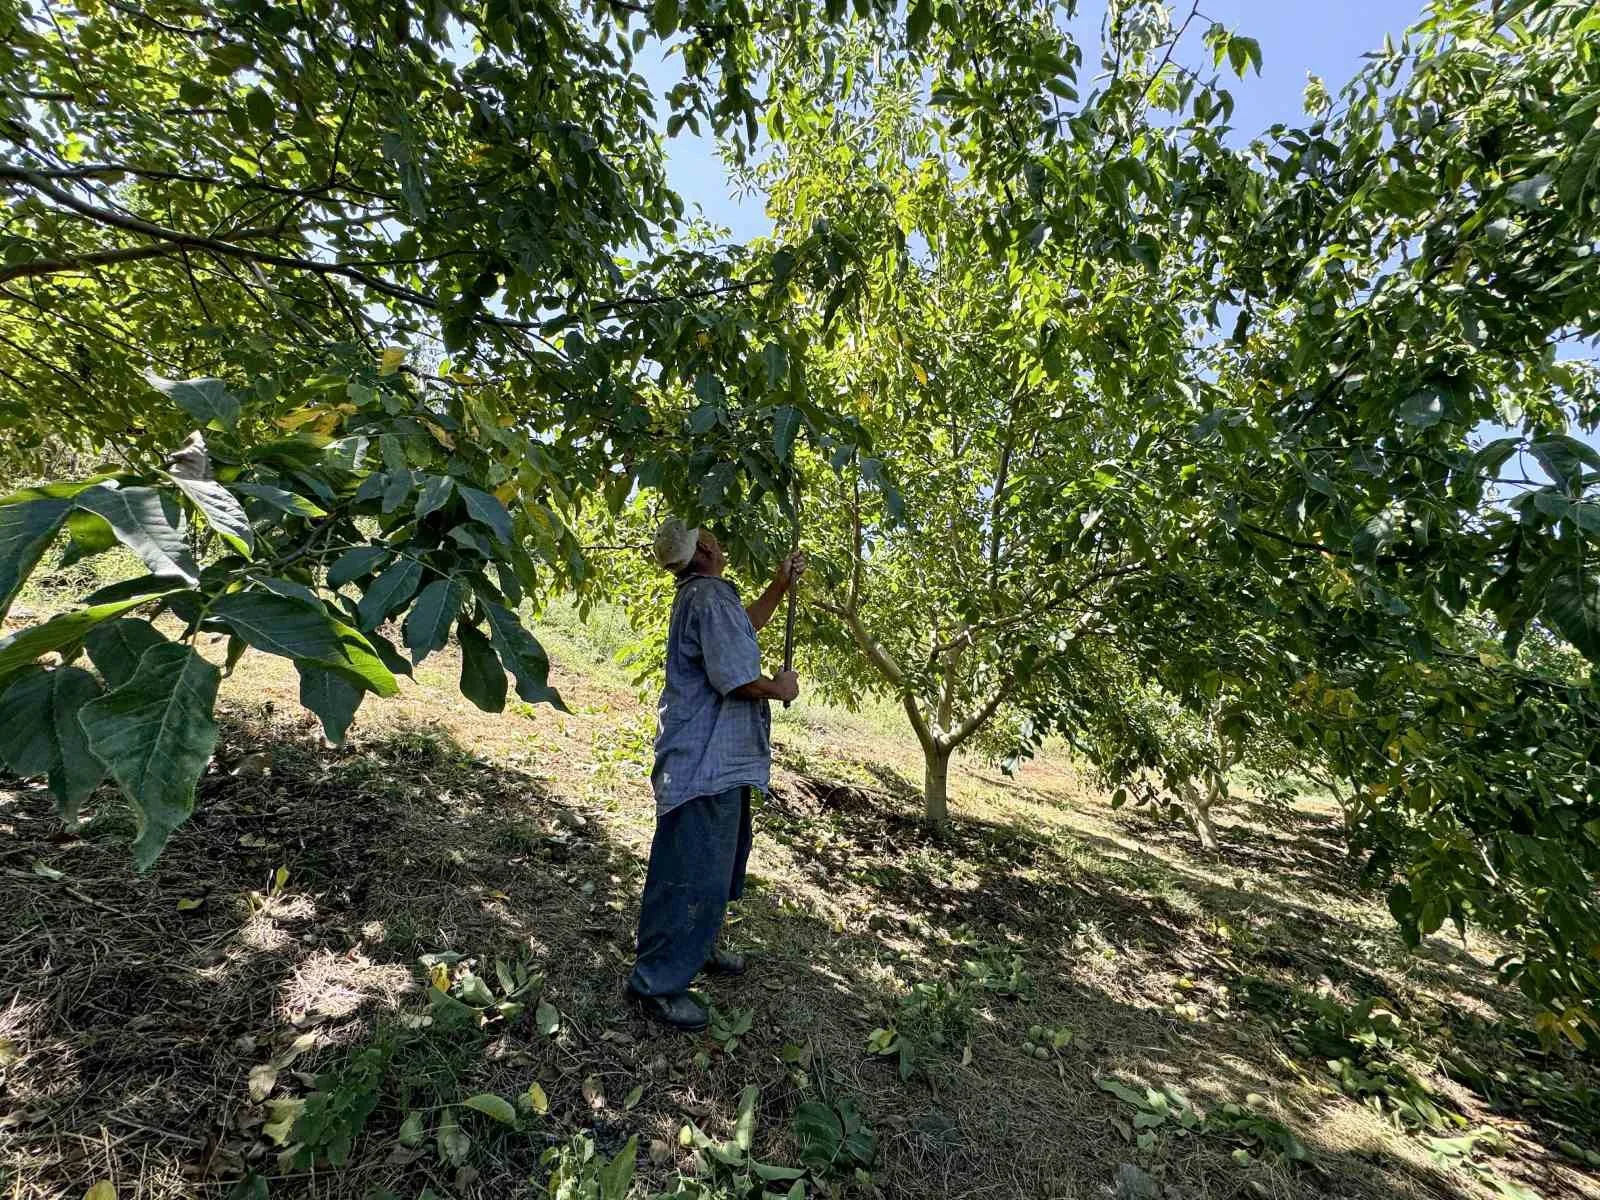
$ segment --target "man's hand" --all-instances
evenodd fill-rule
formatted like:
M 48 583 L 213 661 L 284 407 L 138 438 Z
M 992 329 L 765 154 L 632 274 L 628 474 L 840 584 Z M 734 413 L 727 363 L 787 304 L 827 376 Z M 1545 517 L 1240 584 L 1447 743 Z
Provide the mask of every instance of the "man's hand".
M 781 599 L 805 568 L 807 559 L 803 553 L 797 551 L 785 557 L 776 569 L 771 583 L 759 598 L 746 608 L 752 627 L 758 631 L 770 621 Z
M 774 584 L 786 589 L 794 583 L 804 571 L 806 567 L 806 557 L 803 552 L 795 551 L 783 559 L 776 571 L 774 577 Z
M 784 670 L 775 675 L 772 682 L 773 698 L 786 703 L 791 702 L 799 696 L 799 687 L 797 671 L 791 670 Z

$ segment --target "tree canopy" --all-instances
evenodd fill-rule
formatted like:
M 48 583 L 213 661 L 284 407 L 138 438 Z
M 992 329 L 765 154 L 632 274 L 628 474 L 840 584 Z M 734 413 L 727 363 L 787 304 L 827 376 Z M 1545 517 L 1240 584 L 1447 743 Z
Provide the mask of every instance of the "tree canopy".
M 1580 348 L 1600 331 L 1600 18 L 1576 0 L 1436 5 L 1335 95 L 1313 80 L 1304 121 L 1245 140 L 1229 121 L 1261 53 L 1249 37 L 1150 0 L 1112 5 L 1094 68 L 1050 4 L 778 0 L 388 5 L 79 4 L 0 9 L 0 176 L 10 200 L 0 243 L 0 403 L 15 467 L 63 442 L 107 459 L 104 471 L 19 492 L 0 503 L 0 609 L 63 533 L 71 560 L 124 544 L 147 569 L 0 643 L 5 762 L 49 782 L 65 817 L 109 774 L 136 809 L 142 865 L 188 813 L 210 748 L 218 677 L 248 646 L 295 660 L 305 702 L 338 741 L 360 702 L 456 637 L 465 696 L 498 712 L 511 674 L 523 699 L 555 703 L 545 653 L 516 615 L 524 596 L 601 586 L 576 529 L 626 519 L 646 495 L 728 529 L 736 561 L 773 559 L 798 468 L 823 582 L 809 621 L 840 688 L 895 697 L 926 754 L 929 814 L 943 817 L 943 764 L 965 746 L 1017 760 L 1052 731 L 1070 737 L 1116 779 L 1154 767 L 1172 788 L 1228 765 L 1153 712 L 1215 722 L 1344 787 L 1353 839 L 1409 938 L 1473 920 L 1519 939 L 1504 968 L 1576 1039 L 1599 989 L 1596 665 L 1600 657 L 1600 454 L 1578 435 L 1600 425 L 1600 376 Z M 772 238 L 731 247 L 691 221 L 665 182 L 657 125 L 713 130 L 775 218 Z M 636 62 L 665 52 L 683 71 L 665 98 L 651 95 Z M 229 639 L 220 668 L 195 649 L 205 632 Z M 395 620 L 407 655 L 379 632 Z

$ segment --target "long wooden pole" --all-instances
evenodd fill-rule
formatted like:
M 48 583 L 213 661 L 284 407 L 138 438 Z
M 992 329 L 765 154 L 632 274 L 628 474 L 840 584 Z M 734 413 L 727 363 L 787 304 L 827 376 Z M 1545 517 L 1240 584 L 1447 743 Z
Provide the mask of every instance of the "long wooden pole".
M 796 580 L 791 576 L 788 582 L 784 651 L 784 671 L 792 671 L 794 666 L 794 650 L 797 603 L 797 591 Z M 800 486 L 798 474 L 793 476 L 791 500 L 792 506 L 792 533 L 790 549 L 791 558 L 799 550 L 799 516 Z M 790 701 L 784 701 L 784 708 L 790 707 Z

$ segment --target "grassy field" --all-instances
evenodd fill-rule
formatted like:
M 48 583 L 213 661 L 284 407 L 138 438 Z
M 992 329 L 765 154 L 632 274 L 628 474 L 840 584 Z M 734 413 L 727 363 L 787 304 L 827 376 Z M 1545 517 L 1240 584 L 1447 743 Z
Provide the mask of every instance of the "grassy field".
M 955 823 L 936 835 L 916 821 L 920 760 L 892 711 L 842 712 L 801 703 L 775 717 L 775 789 L 759 809 L 751 886 L 730 935 L 754 960 L 747 977 L 706 985 L 718 1022 L 707 1036 L 659 1036 L 621 998 L 652 815 L 648 779 L 653 713 L 610 657 L 630 637 L 614 613 L 585 628 L 565 609 L 542 628 L 571 715 L 518 705 L 488 717 L 458 696 L 454 649 L 430 657 L 395 701 L 365 705 L 344 749 L 325 748 L 286 661 L 250 654 L 222 688 L 222 736 L 194 815 L 147 877 L 131 871 L 128 815 L 103 789 L 82 832 L 62 832 L 42 788 L 0 779 L 0 964 L 0 1193 L 16 1199 L 78 1195 L 105 1179 L 120 1197 L 541 1196 L 552 1167 L 579 1170 L 583 1133 L 608 1157 L 638 1135 L 637 1195 L 655 1194 L 700 1169 L 711 1197 L 737 1195 L 740 1173 L 695 1140 L 733 1137 L 740 1093 L 756 1084 L 752 1150 L 762 1163 L 801 1166 L 794 1116 L 807 1101 L 858 1114 L 874 1136 L 802 1180 L 804 1194 L 900 1197 L 1600 1197 L 1583 1152 L 1600 1150 L 1600 1098 L 1592 1059 L 1532 1039 L 1517 997 L 1494 980 L 1495 945 L 1439 936 L 1410 953 L 1343 848 L 1336 809 L 1312 798 L 1289 810 L 1244 804 L 1223 815 L 1221 852 L 1203 855 L 1187 831 L 1134 811 L 1115 812 L 1064 753 L 1047 753 L 1012 779 L 971 761 L 952 775 Z

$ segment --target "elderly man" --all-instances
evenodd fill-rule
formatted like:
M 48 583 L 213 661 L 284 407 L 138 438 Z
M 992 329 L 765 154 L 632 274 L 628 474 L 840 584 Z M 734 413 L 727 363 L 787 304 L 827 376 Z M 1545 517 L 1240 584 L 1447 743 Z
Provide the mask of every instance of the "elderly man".
M 671 517 L 661 527 L 654 546 L 657 563 L 678 577 L 666 649 L 666 683 L 661 697 L 652 781 L 656 803 L 656 825 L 639 918 L 637 960 L 627 990 L 652 1016 L 677 1029 L 705 1028 L 709 1014 L 687 991 L 701 970 L 737 975 L 745 969 L 742 958 L 716 945 L 727 905 L 741 895 L 751 840 L 751 792 L 770 785 L 770 700 L 792 701 L 798 694 L 797 675 L 788 669 L 768 678 L 762 674 L 756 631 L 765 626 L 805 564 L 799 553 L 786 557 L 763 595 L 746 609 L 733 586 L 721 577 L 726 558 L 714 535 Z

